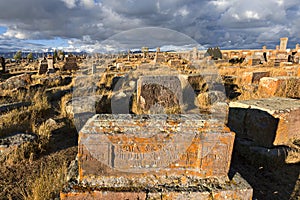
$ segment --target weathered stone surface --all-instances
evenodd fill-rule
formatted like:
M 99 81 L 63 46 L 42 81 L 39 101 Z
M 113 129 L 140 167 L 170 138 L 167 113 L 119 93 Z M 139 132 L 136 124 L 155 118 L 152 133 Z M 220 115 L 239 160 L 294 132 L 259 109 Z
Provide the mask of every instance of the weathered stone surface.
M 96 115 L 89 120 L 79 134 L 79 171 L 80 181 L 91 182 L 103 186 L 117 186 L 119 187 L 128 186 L 128 181 L 133 185 L 137 186 L 154 185 L 160 182 L 165 183 L 172 182 L 172 179 L 165 179 L 162 175 L 175 176 L 182 174 L 187 174 L 204 178 L 207 177 L 222 177 L 227 176 L 229 168 L 234 137 L 233 133 L 228 131 L 221 123 L 215 120 L 211 120 L 199 115 L 181 115 L 177 116 L 157 115 L 152 116 L 142 115 Z M 117 177 L 121 177 L 119 182 L 117 181 Z
M 154 188 L 149 187 L 145 188 L 110 188 L 98 188 L 94 186 L 84 186 L 79 184 L 67 186 L 63 192 L 61 192 L 60 197 L 62 200 L 101 199 L 105 198 L 106 199 L 123 200 L 127 199 L 138 200 L 158 200 L 156 199 L 165 200 L 226 200 L 251 200 L 252 198 L 253 191 L 251 187 L 239 174 L 235 174 L 232 180 L 224 182 L 217 180 L 199 180 L 195 179 L 193 180 L 199 184 L 196 186 L 190 186 L 182 187 L 178 186 L 176 182 L 173 182 L 172 185 L 163 185 L 163 184 L 158 187 Z
M 274 97 L 275 98 L 264 99 L 233 102 L 230 103 L 228 126 L 236 133 L 238 137 L 245 138 L 252 140 L 258 145 L 265 147 L 271 147 L 274 145 L 290 145 L 294 140 L 299 139 L 300 133 L 300 101 L 293 99 Z
M 75 97 L 71 99 L 72 100 L 66 102 L 65 108 L 65 112 L 71 117 L 74 117 L 74 115 L 82 113 L 94 113 L 94 115 L 97 111 L 97 107 L 103 96 L 101 95 L 97 95 L 93 96 L 89 96 Z
M 29 74 L 21 74 L 23 75 L 14 76 L 6 80 L 5 82 L 1 83 L 0 84 L 0 90 L 11 90 L 21 88 L 27 87 L 28 83 L 29 85 L 31 81 L 31 75 Z
M 245 85 L 258 84 L 261 78 L 265 77 L 269 77 L 270 76 L 270 72 L 266 71 L 260 71 L 256 72 L 244 72 L 242 75 L 241 80 L 242 78 L 241 82 Z
M 72 56 L 67 57 L 65 59 L 65 63 L 62 68 L 62 70 L 66 71 L 67 70 L 78 70 L 79 68 L 77 64 L 77 58 Z
M 281 97 L 300 98 L 300 78 L 298 77 L 282 76 L 284 77 L 265 77 L 261 79 L 259 85 L 258 90 L 258 94 L 262 97 L 266 97 L 264 98 L 276 96 Z
M 39 67 L 38 74 L 45 74 L 47 72 L 48 68 L 48 63 L 46 59 L 42 60 L 41 60 L 39 64 Z
M 135 192 L 117 192 L 103 191 L 105 192 L 99 191 L 91 191 L 87 192 L 81 192 L 75 193 L 77 192 L 65 194 L 61 193 L 60 198 L 62 200 L 97 200 L 128 200 L 139 200 L 146 199 L 146 193 L 142 192 L 139 193 Z
M 140 108 L 147 113 L 148 111 L 152 110 L 153 113 L 160 111 L 166 108 L 179 107 L 182 105 L 182 89 L 180 79 L 176 76 L 144 76 L 138 79 L 137 86 L 137 103 Z M 157 111 L 154 109 L 159 105 L 159 110 Z

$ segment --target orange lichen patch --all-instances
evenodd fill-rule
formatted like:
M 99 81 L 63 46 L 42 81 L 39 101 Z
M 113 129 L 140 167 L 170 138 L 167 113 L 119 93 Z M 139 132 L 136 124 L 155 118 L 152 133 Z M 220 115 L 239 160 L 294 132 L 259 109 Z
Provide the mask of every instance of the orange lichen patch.
M 285 92 L 284 91 L 285 86 L 286 82 L 285 79 L 279 78 L 272 78 L 266 77 L 261 79 L 259 85 L 258 92 L 261 97 L 271 97 L 275 95 L 277 92 L 277 94 Z
M 300 77 L 300 67 L 298 67 L 297 71 L 296 75 L 297 73 L 297 77 Z
M 88 200 L 96 200 L 94 199 L 101 200 L 110 200 L 108 199 L 120 200 L 129 199 L 136 200 L 140 199 L 140 200 L 144 199 L 145 200 L 146 198 L 146 193 L 144 192 L 113 192 L 105 191 L 107 192 L 97 191 L 92 191 L 90 192 L 83 192 L 65 193 L 61 193 L 60 195 L 60 199 L 63 200 L 83 200 L 81 199 Z
M 121 149 L 125 151 L 136 153 L 144 153 L 152 151 L 157 151 L 161 149 L 166 143 L 170 142 L 174 136 L 174 134 L 166 134 L 168 135 L 162 134 L 157 134 L 148 138 L 146 137 L 137 137 L 133 135 L 132 135 L 122 134 L 124 135 L 119 135 L 115 136 L 109 135 L 107 136 L 112 143 L 115 144 L 119 144 Z

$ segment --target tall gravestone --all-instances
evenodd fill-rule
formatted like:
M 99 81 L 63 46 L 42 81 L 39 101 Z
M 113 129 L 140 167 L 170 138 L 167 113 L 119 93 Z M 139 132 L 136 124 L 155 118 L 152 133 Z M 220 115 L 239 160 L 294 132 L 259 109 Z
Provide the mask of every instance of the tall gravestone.
M 280 38 L 280 51 L 282 51 L 286 52 L 287 45 L 288 41 L 288 38 Z
M 41 74 L 45 74 L 47 72 L 48 68 L 48 63 L 46 58 L 45 58 L 41 60 L 40 61 L 39 65 L 39 69 L 38 73 Z

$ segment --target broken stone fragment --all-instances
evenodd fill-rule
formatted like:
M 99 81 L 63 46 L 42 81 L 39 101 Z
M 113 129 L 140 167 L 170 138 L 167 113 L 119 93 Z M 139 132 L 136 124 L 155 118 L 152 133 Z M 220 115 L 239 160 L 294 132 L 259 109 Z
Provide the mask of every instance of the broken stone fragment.
M 230 103 L 228 124 L 229 128 L 237 134 L 237 137 L 244 138 L 254 141 L 257 145 L 265 147 L 270 147 L 278 145 L 285 145 L 289 146 L 295 140 L 300 139 L 300 100 L 285 98 L 274 97 L 265 99 L 241 101 Z

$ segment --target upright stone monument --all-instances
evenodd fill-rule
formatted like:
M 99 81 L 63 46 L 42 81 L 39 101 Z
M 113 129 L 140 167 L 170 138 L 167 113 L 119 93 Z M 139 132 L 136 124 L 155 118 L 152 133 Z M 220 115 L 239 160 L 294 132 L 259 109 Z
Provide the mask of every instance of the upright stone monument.
M 75 70 L 79 69 L 79 68 L 77 64 L 77 58 L 74 56 L 67 56 L 69 57 L 65 57 L 65 64 L 63 66 L 62 70 L 66 71 L 69 70 Z
M 41 74 L 39 75 L 44 74 L 47 72 L 48 68 L 48 63 L 46 58 L 45 58 L 41 60 L 40 59 L 39 68 L 38 74 Z
M 47 59 L 48 69 L 47 73 L 54 73 L 55 72 L 54 67 L 54 60 L 52 56 L 48 56 Z
M 288 38 L 286 37 L 284 38 L 280 38 L 280 51 L 286 52 L 287 45 L 288 41 Z
M 155 107 L 156 105 L 161 107 L 160 112 L 164 112 L 163 108 L 169 108 L 180 107 L 182 104 L 182 95 L 181 82 L 177 76 L 143 76 L 138 80 L 137 85 L 137 102 L 138 106 L 145 112 L 149 111 Z
M 0 64 L 2 68 L 2 69 L 3 74 L 6 70 L 5 69 L 6 62 L 5 64 L 5 58 L 1 56 L 0 59 Z

